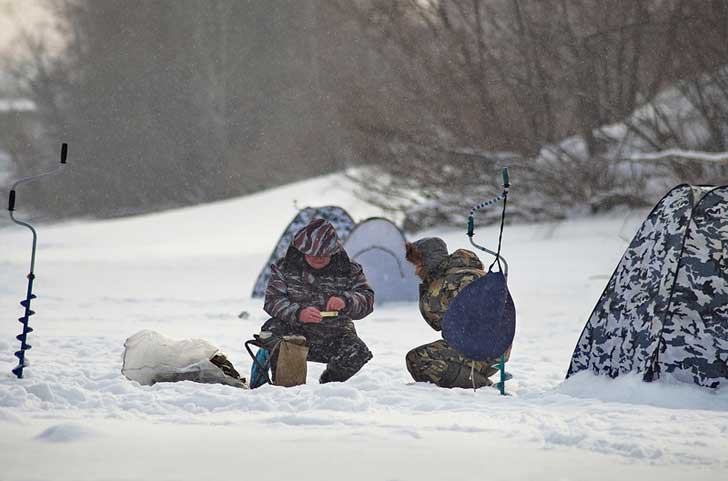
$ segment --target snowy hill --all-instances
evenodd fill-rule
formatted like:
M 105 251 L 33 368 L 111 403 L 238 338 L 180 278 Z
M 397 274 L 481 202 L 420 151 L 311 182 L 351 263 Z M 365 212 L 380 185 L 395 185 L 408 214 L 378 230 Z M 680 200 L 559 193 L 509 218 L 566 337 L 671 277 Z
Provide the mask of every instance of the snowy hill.
M 509 371 L 515 376 L 507 385 L 512 396 L 500 397 L 495 389 L 447 390 L 411 382 L 403 360 L 408 349 L 439 338 L 426 326 L 414 304 L 382 306 L 356 326 L 375 358 L 348 383 L 321 385 L 315 383 L 324 366 L 309 363 L 309 385 L 288 389 L 267 386 L 254 391 L 185 382 L 142 387 L 126 380 L 120 372 L 124 339 L 141 329 L 153 329 L 173 338 L 201 337 L 221 347 L 242 372 L 251 366 L 241 344 L 267 319 L 260 301 L 247 297 L 262 265 L 298 205 L 342 204 L 357 221 L 380 212 L 350 196 L 346 180 L 330 175 L 238 199 L 136 218 L 40 227 L 36 288 L 29 368 L 25 380 L 11 377 L 21 312 L 18 302 L 24 295 L 30 244 L 29 232 L 0 220 L 0 400 L 0 463 L 3 480 L 162 479 L 315 479 L 319 480 L 500 479 L 725 479 L 728 471 L 728 394 L 685 385 L 646 384 L 630 376 L 614 381 L 582 375 L 563 381 L 573 347 L 601 291 L 645 213 L 636 212 L 562 223 L 509 226 L 504 235 L 504 253 L 510 264 L 510 282 L 519 318 Z M 451 248 L 468 247 L 464 229 L 421 233 L 443 236 Z M 497 234 L 495 227 L 477 230 L 478 240 L 491 245 Z M 251 313 L 247 320 L 237 318 L 242 309 Z

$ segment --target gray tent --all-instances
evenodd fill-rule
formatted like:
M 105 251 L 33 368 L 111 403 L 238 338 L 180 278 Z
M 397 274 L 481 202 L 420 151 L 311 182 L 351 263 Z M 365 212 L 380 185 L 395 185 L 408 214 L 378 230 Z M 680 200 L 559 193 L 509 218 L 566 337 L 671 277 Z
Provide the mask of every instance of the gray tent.
M 728 186 L 714 188 L 679 185 L 669 192 L 651 212 L 633 239 L 591 315 L 575 349 L 567 376 L 585 370 L 614 377 L 627 372 L 638 372 L 646 382 L 665 377 L 713 388 L 728 385 Z
M 370 218 L 358 224 L 344 242 L 344 247 L 350 258 L 361 264 L 368 281 L 375 292 L 375 299 L 377 303 L 391 302 L 410 302 L 418 300 L 419 292 L 418 287 L 420 280 L 415 276 L 414 267 L 406 260 L 405 237 L 401 230 L 389 220 L 382 218 Z

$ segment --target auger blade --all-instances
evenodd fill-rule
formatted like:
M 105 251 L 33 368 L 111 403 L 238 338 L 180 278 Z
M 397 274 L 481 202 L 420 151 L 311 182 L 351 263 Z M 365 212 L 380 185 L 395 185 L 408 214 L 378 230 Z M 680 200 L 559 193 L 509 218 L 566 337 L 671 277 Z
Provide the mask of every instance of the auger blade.
M 32 332 L 34 330 L 28 325 L 27 318 L 19 318 L 19 320 L 18 321 L 23 324 L 24 328 L 24 333 Z
M 31 298 L 20 301 L 20 305 L 24 307 L 28 307 L 29 306 L 32 299 L 36 299 L 38 297 L 34 295 L 32 293 L 30 297 Z

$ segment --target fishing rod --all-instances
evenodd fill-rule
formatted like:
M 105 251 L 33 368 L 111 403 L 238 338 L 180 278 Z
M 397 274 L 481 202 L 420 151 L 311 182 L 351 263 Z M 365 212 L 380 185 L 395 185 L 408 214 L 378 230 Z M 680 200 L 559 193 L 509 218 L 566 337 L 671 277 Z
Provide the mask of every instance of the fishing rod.
M 12 371 L 20 380 L 23 376 L 23 369 L 29 365 L 25 356 L 27 350 L 31 349 L 32 346 L 27 342 L 27 335 L 34 331 L 29 325 L 29 317 L 35 314 L 31 309 L 31 301 L 37 297 L 32 293 L 35 276 L 35 264 L 37 240 L 37 233 L 33 226 L 26 222 L 16 219 L 14 215 L 16 200 L 16 188 L 20 185 L 35 180 L 55 174 L 61 171 L 66 164 L 68 151 L 68 147 L 67 143 L 62 143 L 60 165 L 53 170 L 48 172 L 20 179 L 14 183 L 11 187 L 9 196 L 8 209 L 11 220 L 18 225 L 28 228 L 32 234 L 32 246 L 30 268 L 29 274 L 27 276 L 28 280 L 26 298 L 19 303 L 25 309 L 23 317 L 18 319 L 23 326 L 22 333 L 15 338 L 21 343 L 19 351 L 15 352 L 15 355 L 18 359 L 18 365 Z

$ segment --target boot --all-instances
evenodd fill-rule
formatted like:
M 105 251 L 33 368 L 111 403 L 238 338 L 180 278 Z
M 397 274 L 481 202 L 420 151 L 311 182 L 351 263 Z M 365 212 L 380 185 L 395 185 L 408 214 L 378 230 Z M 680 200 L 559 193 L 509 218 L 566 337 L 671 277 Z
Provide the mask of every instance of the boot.
M 478 370 L 473 370 L 471 363 L 452 363 L 448 368 L 438 385 L 442 387 L 453 388 L 453 387 L 462 388 L 472 388 L 477 389 L 483 387 L 491 386 L 493 383 L 484 373 Z M 492 375 L 496 370 L 489 367 L 485 372 Z
M 339 372 L 335 369 L 327 368 L 321 375 L 319 379 L 319 383 L 323 384 L 331 382 L 344 382 L 352 376 L 341 372 Z

